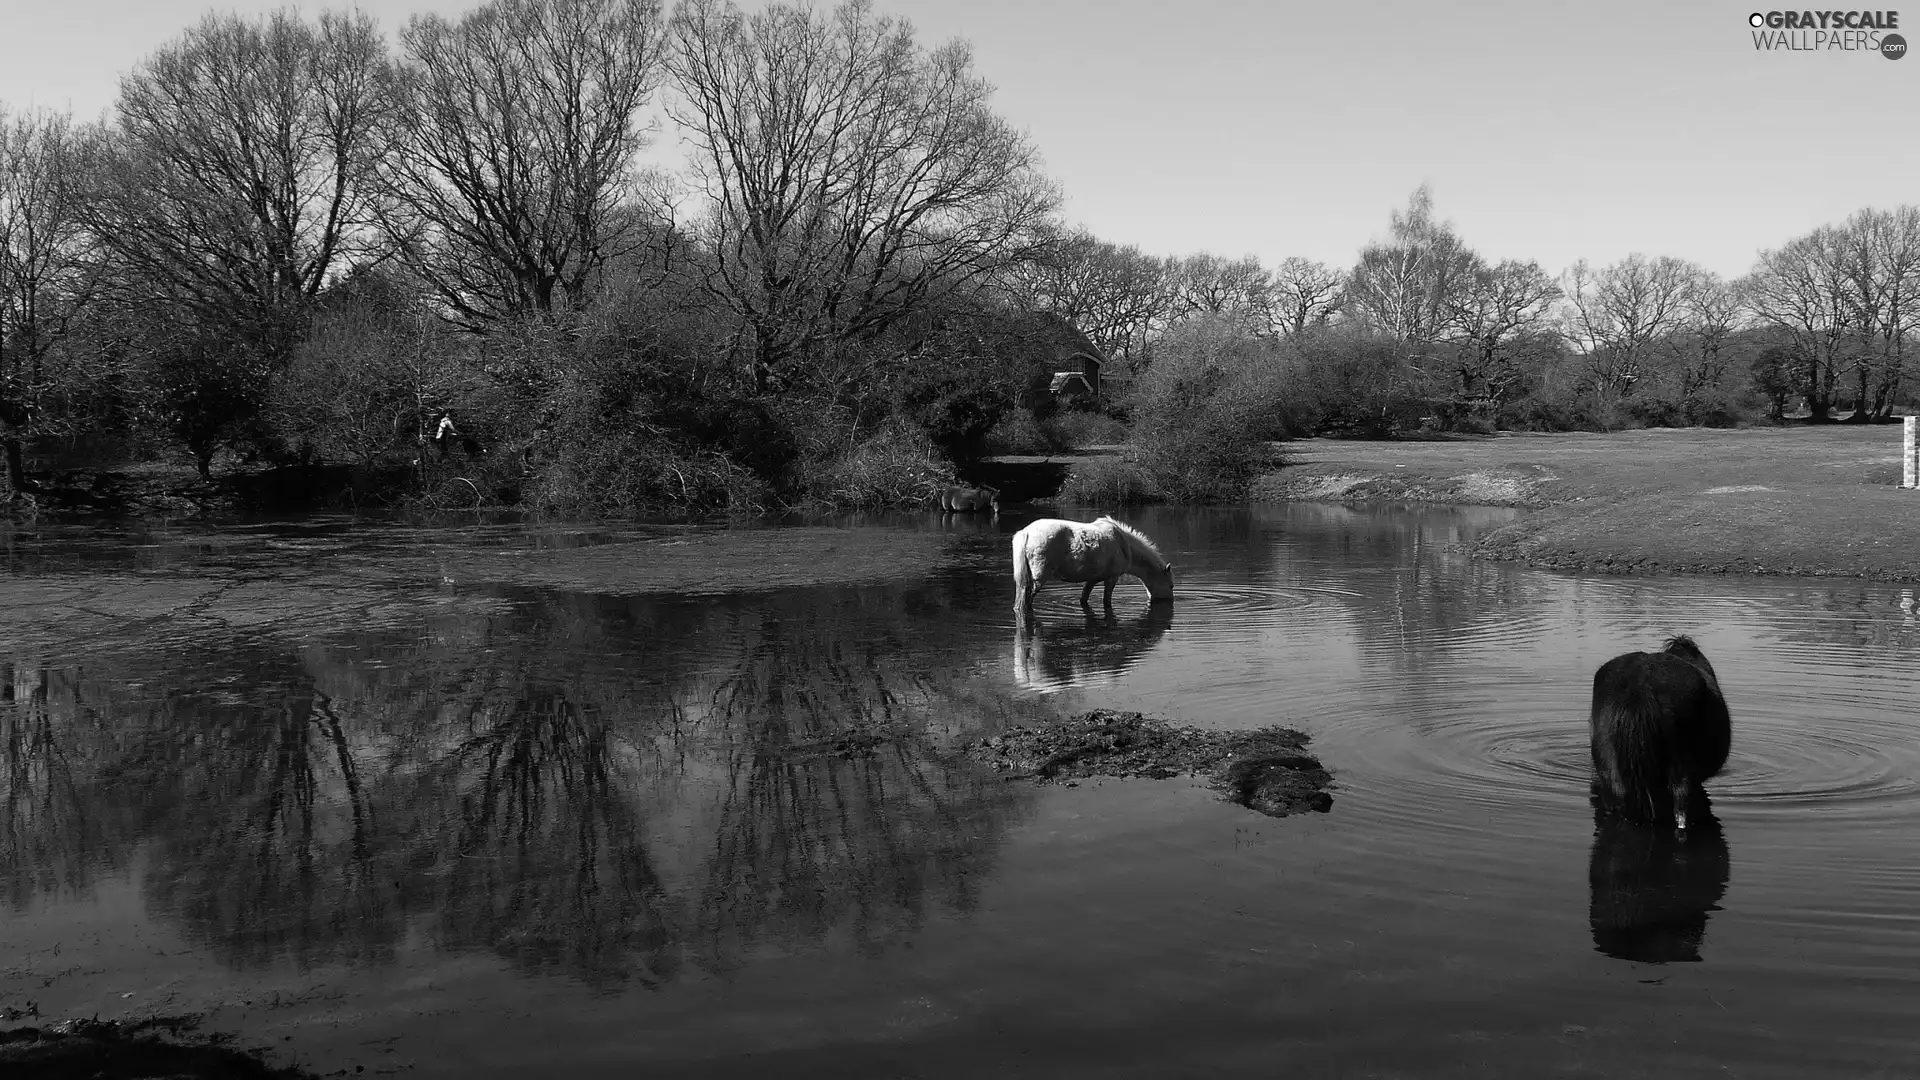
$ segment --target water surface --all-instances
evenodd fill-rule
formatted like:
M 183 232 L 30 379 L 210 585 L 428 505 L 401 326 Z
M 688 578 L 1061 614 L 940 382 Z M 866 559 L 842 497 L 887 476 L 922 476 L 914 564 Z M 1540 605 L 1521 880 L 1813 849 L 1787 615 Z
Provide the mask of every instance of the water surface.
M 529 1074 L 1166 1076 L 1238 1069 L 1311 1075 L 1904 1076 L 1920 1058 L 1920 876 L 1911 844 L 1920 815 L 1920 624 L 1911 592 L 1866 582 L 1567 577 L 1468 560 L 1464 545 L 1515 512 L 1311 506 L 1133 514 L 1179 567 L 1171 613 L 1123 585 L 1110 618 L 1082 613 L 1076 587 L 1050 586 L 1028 631 L 1015 626 L 1005 534 L 1024 520 L 915 516 L 718 538 L 696 529 L 408 528 L 331 519 L 226 530 L 14 528 L 0 535 L 0 889 L 0 1006 L 55 1016 L 210 1010 L 209 1025 L 275 1045 L 309 1066 L 468 1076 Z M 1220 801 L 1195 780 L 1109 781 L 1039 788 L 978 774 L 954 748 L 1003 727 L 1093 707 L 1131 708 L 1206 727 L 1299 726 L 1337 779 L 1332 813 L 1274 820 Z M 1596 823 L 1586 801 L 1586 699 L 1599 662 L 1681 631 L 1694 635 L 1718 668 L 1735 722 L 1733 756 L 1711 790 L 1715 818 L 1686 838 Z M 865 755 L 833 741 L 851 728 L 904 733 Z

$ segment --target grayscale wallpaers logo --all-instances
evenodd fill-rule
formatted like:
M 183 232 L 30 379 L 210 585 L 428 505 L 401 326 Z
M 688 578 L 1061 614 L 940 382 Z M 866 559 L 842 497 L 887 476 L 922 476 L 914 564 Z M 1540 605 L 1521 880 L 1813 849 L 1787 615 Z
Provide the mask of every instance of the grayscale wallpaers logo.
M 1899 12 L 1895 11 L 1799 11 L 1754 12 L 1749 17 L 1755 50 L 1794 52 L 1820 51 L 1875 52 L 1888 59 L 1901 59 L 1906 53 L 1906 40 L 1897 32 Z

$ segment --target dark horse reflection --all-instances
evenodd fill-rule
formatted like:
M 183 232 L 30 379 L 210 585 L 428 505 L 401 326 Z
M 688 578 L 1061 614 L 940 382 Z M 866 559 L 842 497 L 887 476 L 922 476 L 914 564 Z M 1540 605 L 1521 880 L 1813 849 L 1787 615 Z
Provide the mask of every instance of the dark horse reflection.
M 1647 963 L 1698 962 L 1710 911 L 1717 910 L 1730 876 L 1730 854 L 1723 832 L 1704 791 L 1697 791 L 1687 807 L 1688 828 L 1683 831 L 1668 826 L 1637 823 L 1610 812 L 1597 793 L 1593 799 L 1595 830 L 1590 865 L 1590 926 L 1596 950 L 1614 958 Z
M 1149 652 L 1172 625 L 1173 612 L 1171 604 L 1151 604 L 1141 616 L 1122 619 L 1110 612 L 1046 621 L 1027 613 L 1016 613 L 1013 671 L 1017 682 L 1026 689 L 1055 692 L 1120 674 Z

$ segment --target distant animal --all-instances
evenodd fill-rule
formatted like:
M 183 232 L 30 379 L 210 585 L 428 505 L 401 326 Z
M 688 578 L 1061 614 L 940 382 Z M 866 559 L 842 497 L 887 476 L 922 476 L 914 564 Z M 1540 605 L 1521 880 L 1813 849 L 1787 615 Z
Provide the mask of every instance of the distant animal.
M 1089 608 L 1094 585 L 1104 584 L 1104 605 L 1110 609 L 1113 590 L 1121 577 L 1133 574 L 1146 587 L 1153 603 L 1170 603 L 1173 598 L 1173 567 L 1143 533 L 1106 515 L 1089 524 L 1046 517 L 1032 522 L 1015 534 L 1012 543 L 1013 573 L 1016 587 L 1015 608 L 1030 613 L 1035 593 L 1049 580 L 1085 584 L 1080 602 Z
M 1605 809 L 1638 822 L 1687 828 L 1687 808 L 1702 791 L 1701 784 L 1723 768 L 1730 748 L 1730 717 L 1713 668 L 1694 641 L 1685 635 L 1669 638 L 1660 652 L 1629 652 L 1605 662 L 1595 674 L 1590 725 L 1595 795 Z
M 989 509 L 996 513 L 999 511 L 999 492 L 990 488 L 971 488 L 955 486 L 941 489 L 938 499 L 941 510 L 951 512 L 970 512 Z

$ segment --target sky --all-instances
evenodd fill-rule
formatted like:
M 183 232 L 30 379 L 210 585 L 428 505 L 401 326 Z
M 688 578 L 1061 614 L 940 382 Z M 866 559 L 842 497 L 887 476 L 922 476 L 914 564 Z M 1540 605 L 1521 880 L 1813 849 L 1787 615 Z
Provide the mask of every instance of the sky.
M 1285 0 L 873 0 L 878 12 L 911 20 L 925 46 L 965 38 L 1001 116 L 1027 132 L 1065 195 L 1064 217 L 1100 237 L 1160 255 L 1258 256 L 1269 267 L 1292 255 L 1348 267 L 1421 183 L 1431 186 L 1436 214 L 1488 259 L 1533 259 L 1555 274 L 1582 258 L 1601 266 L 1632 254 L 1680 256 L 1730 278 L 1750 270 L 1756 254 L 1865 207 L 1920 202 L 1920 57 L 1890 60 L 1871 50 L 1757 50 L 1748 20 L 1754 0 L 1609 0 L 1603 3 L 1393 0 L 1309 4 Z M 274 0 L 10 0 L 0 48 L 0 100 L 14 110 L 39 105 L 93 119 L 110 109 L 119 77 L 213 9 L 256 15 L 283 6 Z M 359 0 L 391 34 L 414 13 L 460 14 L 475 0 Z M 1920 39 L 1920 7 L 1901 23 L 1901 34 Z M 299 4 L 308 15 L 349 2 Z

